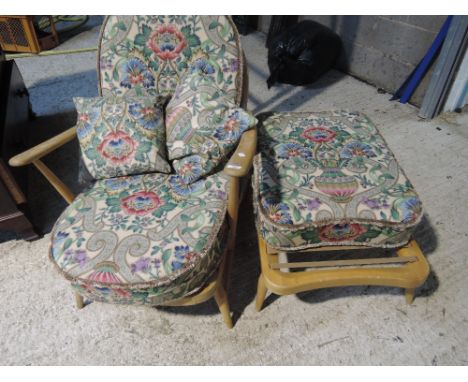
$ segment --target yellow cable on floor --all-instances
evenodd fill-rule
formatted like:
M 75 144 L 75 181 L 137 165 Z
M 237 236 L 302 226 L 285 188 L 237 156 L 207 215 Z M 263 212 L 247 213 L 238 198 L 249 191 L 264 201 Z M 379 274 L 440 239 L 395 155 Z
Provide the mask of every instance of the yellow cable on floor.
M 73 54 L 89 52 L 98 50 L 97 49 L 97 47 L 89 47 L 91 48 L 87 48 L 68 50 L 56 50 L 44 51 L 37 54 L 31 53 L 4 54 L 7 60 L 10 59 L 23 58 L 27 57 L 46 56 L 56 55 L 67 54 Z
M 43 51 L 37 54 L 31 53 L 25 53 L 5 54 L 5 59 L 12 59 L 29 57 L 42 56 L 46 56 L 66 54 L 74 54 L 88 52 L 97 50 L 97 47 L 93 47 L 91 48 L 87 48 L 68 50 L 57 50 Z M 79 24 L 72 25 L 68 27 L 57 31 L 59 33 L 67 32 L 70 30 L 75 29 L 85 24 L 89 20 L 89 16 L 85 15 L 86 16 L 52 16 L 54 23 L 63 22 L 74 22 Z M 41 30 L 45 31 L 45 28 L 50 27 L 50 20 L 44 17 L 38 21 L 38 26 Z

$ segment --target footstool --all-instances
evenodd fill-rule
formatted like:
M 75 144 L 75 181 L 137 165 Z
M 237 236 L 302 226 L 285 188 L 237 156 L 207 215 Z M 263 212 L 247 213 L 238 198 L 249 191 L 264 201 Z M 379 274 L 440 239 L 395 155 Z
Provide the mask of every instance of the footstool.
M 429 273 L 429 266 L 418 245 L 412 238 L 412 232 L 423 216 L 419 197 L 377 129 L 365 115 L 356 112 L 334 111 L 333 112 L 265 113 L 258 116 L 259 151 L 254 160 L 253 197 L 261 266 L 256 301 L 257 310 L 261 309 L 268 290 L 281 296 L 321 288 L 357 285 L 376 285 L 405 288 L 407 303 L 412 302 L 416 288 L 424 283 Z M 299 252 L 309 252 L 310 261 L 321 251 L 342 250 L 348 254 L 346 259 L 297 262 L 283 261 L 282 257 L 290 258 Z M 396 248 L 396 256 L 349 258 L 350 251 L 370 248 Z

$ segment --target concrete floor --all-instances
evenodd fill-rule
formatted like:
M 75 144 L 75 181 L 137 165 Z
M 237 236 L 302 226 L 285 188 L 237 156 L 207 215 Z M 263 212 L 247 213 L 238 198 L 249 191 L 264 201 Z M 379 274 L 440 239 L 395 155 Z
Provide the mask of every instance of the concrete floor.
M 248 197 L 241 208 L 241 222 L 229 296 L 236 323 L 233 330 L 227 330 L 213 301 L 189 308 L 149 308 L 92 303 L 79 312 L 75 310 L 72 293 L 66 281 L 56 273 L 47 258 L 50 228 L 66 205 L 33 168 L 29 172 L 30 189 L 28 193 L 34 223 L 45 234 L 43 238 L 30 243 L 18 240 L 9 232 L 0 233 L 0 334 L 0 364 L 13 365 L 224 365 L 468 365 L 467 229 L 468 205 L 467 198 L 468 114 L 449 114 L 428 122 L 418 120 L 416 108 L 389 101 L 389 94 L 379 94 L 375 88 L 334 70 L 310 87 L 279 86 L 267 91 L 265 80 L 268 74 L 263 34 L 257 33 L 242 38 L 249 62 L 250 86 L 249 109 L 256 113 L 266 110 L 323 110 L 344 108 L 362 111 L 373 119 L 418 191 L 425 207 L 425 216 L 415 235 L 432 267 L 432 273 L 413 304 L 406 306 L 402 291 L 396 288 L 356 287 L 322 290 L 285 297 L 270 296 L 263 311 L 257 314 L 253 303 L 259 269 L 253 220 Z M 76 118 L 71 97 L 97 95 L 95 52 L 74 55 L 17 59 L 18 64 L 30 92 L 33 109 L 38 115 L 32 130 L 31 143 L 39 142 L 74 124 Z M 80 189 L 77 179 L 78 145 L 74 141 L 47 157 L 46 161 L 77 193 Z M 67 40 L 58 49 L 96 46 L 100 19 L 95 17 L 81 33 Z

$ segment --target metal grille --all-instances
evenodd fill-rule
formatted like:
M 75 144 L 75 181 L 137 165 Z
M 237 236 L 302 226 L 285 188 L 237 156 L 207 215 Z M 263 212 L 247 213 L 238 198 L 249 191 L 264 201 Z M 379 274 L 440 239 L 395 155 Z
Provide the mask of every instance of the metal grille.
M 13 40 L 9 30 L 8 25 L 6 21 L 0 21 L 0 36 L 1 42 L 5 43 L 6 44 L 13 44 Z
M 24 31 L 21 21 L 17 19 L 10 19 L 9 21 L 9 25 L 11 29 L 12 35 L 13 33 L 13 38 L 16 44 L 22 46 L 29 46 L 29 44 Z

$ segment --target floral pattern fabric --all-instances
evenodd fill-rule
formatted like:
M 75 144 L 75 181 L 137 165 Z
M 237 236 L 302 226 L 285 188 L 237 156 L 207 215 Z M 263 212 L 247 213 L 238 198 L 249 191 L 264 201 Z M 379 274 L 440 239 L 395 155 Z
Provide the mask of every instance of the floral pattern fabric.
M 50 257 L 61 272 L 81 294 L 94 300 L 117 303 L 158 305 L 191 294 L 203 286 L 216 270 L 222 258 L 226 241 L 226 228 L 225 217 L 226 211 L 228 178 L 221 174 L 214 175 L 188 186 L 179 183 L 176 176 L 155 173 L 99 180 L 90 190 L 80 194 L 59 218 L 53 230 Z
M 165 146 L 165 135 L 162 99 L 153 97 L 138 98 L 96 97 L 94 98 L 74 98 L 78 114 L 77 125 L 77 134 L 80 144 L 83 161 L 91 175 L 96 179 L 108 178 L 155 171 L 168 173 L 172 170 L 166 159 Z
M 210 70 L 210 65 L 200 59 L 193 64 L 182 78 L 173 97 L 166 108 L 166 129 L 168 157 L 172 160 L 174 169 L 185 183 L 190 183 L 210 173 L 225 162 L 230 154 L 236 146 L 243 132 L 255 126 L 257 121 L 251 114 L 236 106 L 230 94 L 226 93 L 217 86 L 214 71 Z
M 259 149 L 254 161 L 254 199 L 258 228 L 268 245 L 278 249 L 295 250 L 326 245 L 362 245 L 378 247 L 396 247 L 406 244 L 414 228 L 423 216 L 421 203 L 412 185 L 396 161 L 392 153 L 375 127 L 367 117 L 356 112 L 337 111 L 314 113 L 267 113 L 257 117 L 261 120 L 259 128 Z
M 135 95 L 145 94 L 171 96 L 180 80 L 183 73 L 188 70 L 190 63 L 195 63 L 196 70 L 203 70 L 213 75 L 219 88 L 225 92 L 232 94 L 235 101 L 240 103 L 242 82 L 242 55 L 237 32 L 230 18 L 223 16 L 110 16 L 105 19 L 99 48 L 100 94 Z

